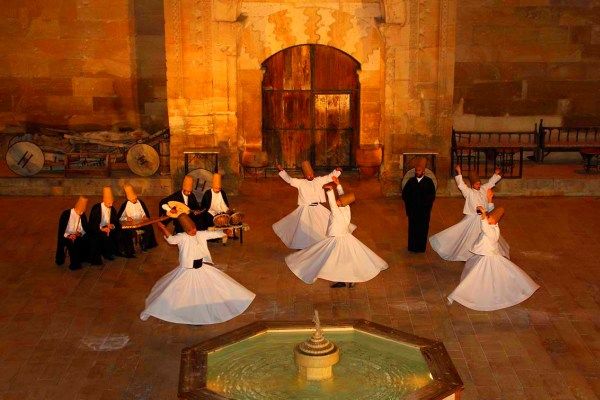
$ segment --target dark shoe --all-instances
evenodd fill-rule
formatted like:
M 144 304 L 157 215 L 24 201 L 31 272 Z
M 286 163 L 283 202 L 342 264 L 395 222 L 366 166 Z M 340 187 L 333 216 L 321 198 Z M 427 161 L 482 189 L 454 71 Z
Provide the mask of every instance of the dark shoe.
M 333 284 L 329 287 L 332 288 L 339 288 L 346 287 L 346 283 L 342 282 L 337 282 Z
M 69 264 L 69 269 L 72 270 L 78 270 L 82 268 L 82 265 L 80 264 L 71 264 L 70 266 Z
M 349 288 L 353 288 L 355 285 L 355 283 L 349 283 L 348 286 Z

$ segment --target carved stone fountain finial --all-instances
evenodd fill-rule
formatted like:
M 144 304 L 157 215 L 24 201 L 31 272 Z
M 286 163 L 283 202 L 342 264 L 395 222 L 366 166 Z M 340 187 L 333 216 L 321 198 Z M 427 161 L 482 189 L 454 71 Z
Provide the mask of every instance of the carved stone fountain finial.
M 309 339 L 295 346 L 294 350 L 295 360 L 298 366 L 300 374 L 304 376 L 309 380 L 323 380 L 332 377 L 332 366 L 339 361 L 339 350 L 336 345 L 325 338 L 323 334 L 317 309 L 315 311 L 313 321 L 315 325 L 315 330 Z

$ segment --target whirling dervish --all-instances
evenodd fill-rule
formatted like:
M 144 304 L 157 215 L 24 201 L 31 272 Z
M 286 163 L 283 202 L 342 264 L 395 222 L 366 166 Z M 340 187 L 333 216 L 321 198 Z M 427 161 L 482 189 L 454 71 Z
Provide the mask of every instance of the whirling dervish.
M 478 240 L 471 250 L 473 256 L 467 260 L 458 286 L 448 297 L 449 304 L 456 301 L 468 308 L 481 311 L 491 311 L 513 306 L 529 298 L 539 287 L 527 274 L 511 261 L 501 255 L 499 247 L 500 232 L 498 223 L 504 213 L 504 208 L 498 207 L 488 214 L 483 206 L 478 206 L 481 216 L 479 221 L 482 232 Z
M 470 188 L 464 183 L 460 166 L 456 166 L 456 170 L 457 174 L 455 178 L 458 187 L 465 199 L 463 210 L 464 217 L 460 222 L 430 237 L 429 241 L 433 250 L 437 252 L 442 259 L 450 261 L 465 261 L 470 258 L 472 254 L 470 250 L 478 239 L 481 232 L 481 228 L 480 217 L 477 213 L 477 207 L 482 206 L 485 210 L 489 210 L 488 197 L 488 190 L 494 187 L 497 182 L 501 179 L 500 173 L 500 169 L 496 168 L 494 175 L 485 184 L 481 184 L 479 176 L 475 173 L 469 174 Z M 509 246 L 503 238 L 499 236 L 499 244 L 500 254 L 509 259 Z
M 172 236 L 162 223 L 158 223 L 159 228 L 163 233 L 166 240 L 169 244 L 176 244 L 179 249 L 179 265 L 173 270 L 164 276 L 155 284 L 146 300 L 146 307 L 139 317 L 145 321 L 151 316 L 170 322 L 198 325 L 213 324 L 229 320 L 243 313 L 253 301 L 255 295 L 226 274 L 213 266 L 211 256 L 207 246 L 207 240 L 227 236 L 222 231 L 198 231 L 192 219 L 187 214 L 183 214 L 178 217 L 179 224 L 184 231 Z
M 330 211 L 321 204 L 326 201 L 322 186 L 331 181 L 332 177 L 339 177 L 342 169 L 337 168 L 328 175 L 316 177 L 309 161 L 303 161 L 301 166 L 305 179 L 291 178 L 281 165 L 277 165 L 279 176 L 291 186 L 298 189 L 298 207 L 292 212 L 277 222 L 272 226 L 274 231 L 288 248 L 295 249 L 303 249 L 325 238 Z M 352 224 L 352 230 L 357 228 Z
M 332 183 L 326 184 L 321 188 L 325 189 L 331 211 L 326 232 L 327 237 L 307 248 L 287 256 L 285 262 L 293 273 L 306 283 L 313 283 L 319 278 L 335 282 L 331 287 L 345 287 L 348 283 L 351 288 L 355 283 L 367 281 L 375 277 L 383 270 L 388 269 L 388 264 L 359 240 L 352 235 L 350 205 L 356 199 L 353 193 L 344 194 L 338 179 L 334 175 Z M 336 200 L 333 188 L 337 188 L 339 198 Z

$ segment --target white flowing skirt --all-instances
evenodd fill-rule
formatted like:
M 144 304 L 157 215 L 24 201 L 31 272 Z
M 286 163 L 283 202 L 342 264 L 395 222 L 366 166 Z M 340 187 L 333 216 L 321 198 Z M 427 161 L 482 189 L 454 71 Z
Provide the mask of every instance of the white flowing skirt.
M 448 297 L 450 303 L 456 301 L 468 308 L 480 311 L 490 311 L 497 310 L 518 304 L 530 297 L 539 287 L 527 274 L 511 261 L 500 255 L 491 256 L 473 255 L 466 263 L 461 277 L 461 281 L 457 287 Z
M 438 254 L 442 259 L 450 261 L 467 261 L 472 255 L 471 250 L 481 234 L 481 216 L 476 214 L 474 215 L 464 215 L 463 219 L 458 223 L 430 237 L 429 240 L 431 246 Z M 502 256 L 509 258 L 510 247 L 504 238 L 501 235 L 498 242 L 499 249 Z
M 326 234 L 330 213 L 330 211 L 322 205 L 312 206 L 304 205 L 298 207 L 291 213 L 272 225 L 274 231 L 288 248 L 295 249 L 304 249 L 326 238 Z M 357 227 L 353 224 L 350 224 L 350 232 L 354 231 Z
M 388 268 L 388 264 L 365 245 L 351 234 L 329 237 L 305 249 L 287 256 L 285 262 L 293 273 L 306 283 L 313 283 L 319 278 L 335 282 L 365 282 L 377 276 L 379 272 Z
M 255 295 L 226 274 L 214 267 L 204 264 L 200 269 L 191 269 L 178 267 L 161 278 L 154 286 L 146 300 L 146 307 L 139 317 L 143 320 L 147 320 L 150 315 L 169 322 L 198 325 L 213 324 L 229 320 L 243 313 L 254 299 Z

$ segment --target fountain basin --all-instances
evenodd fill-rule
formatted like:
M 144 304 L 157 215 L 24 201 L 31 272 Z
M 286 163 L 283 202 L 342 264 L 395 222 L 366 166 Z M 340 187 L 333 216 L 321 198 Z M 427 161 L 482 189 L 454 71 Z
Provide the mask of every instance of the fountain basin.
M 310 381 L 298 375 L 292 350 L 297 343 L 305 339 L 315 328 L 308 323 L 259 321 L 183 350 L 180 375 L 179 397 L 183 399 L 234 399 L 243 400 L 266 399 L 423 399 L 453 399 L 462 389 L 462 383 L 442 343 L 419 337 L 364 320 L 323 323 L 322 329 L 326 336 L 339 347 L 339 362 L 333 366 L 333 378 L 317 381 Z

